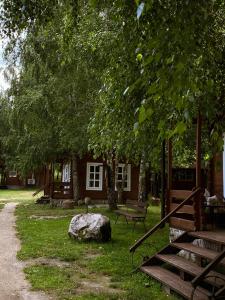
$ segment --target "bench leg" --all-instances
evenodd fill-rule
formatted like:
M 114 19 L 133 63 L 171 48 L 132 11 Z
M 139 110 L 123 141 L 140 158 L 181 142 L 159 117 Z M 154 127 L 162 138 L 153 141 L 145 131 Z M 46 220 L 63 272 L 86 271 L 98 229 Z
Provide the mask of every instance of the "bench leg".
M 146 228 L 144 219 L 143 222 L 145 233 L 147 231 Z
M 133 231 L 132 229 L 133 233 L 136 225 L 136 223 L 138 221 L 134 221 Z
M 116 224 L 119 217 L 119 216 L 118 214 L 115 221 L 115 225 Z
M 128 226 L 128 221 L 126 215 L 125 217 L 126 221 L 126 222 Z

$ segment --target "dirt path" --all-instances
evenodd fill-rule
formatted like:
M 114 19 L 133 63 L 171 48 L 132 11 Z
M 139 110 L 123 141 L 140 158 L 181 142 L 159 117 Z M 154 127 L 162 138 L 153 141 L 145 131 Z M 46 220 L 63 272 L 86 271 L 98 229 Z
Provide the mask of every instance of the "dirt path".
M 0 213 L 0 300 L 47 300 L 51 299 L 42 293 L 36 292 L 31 292 L 29 283 L 25 280 L 25 276 L 23 272 L 23 263 L 17 260 L 16 256 L 17 252 L 20 248 L 20 240 L 16 237 L 15 222 L 15 218 L 14 213 L 16 205 L 15 203 L 7 203 L 3 209 Z

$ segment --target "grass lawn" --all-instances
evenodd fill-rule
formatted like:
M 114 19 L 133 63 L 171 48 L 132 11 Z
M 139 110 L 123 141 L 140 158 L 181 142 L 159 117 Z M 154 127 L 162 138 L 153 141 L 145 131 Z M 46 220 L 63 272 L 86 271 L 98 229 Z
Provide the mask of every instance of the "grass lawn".
M 143 274 L 138 272 L 132 273 L 133 267 L 131 261 L 131 257 L 129 253 L 129 247 L 144 233 L 143 224 L 137 224 L 133 233 L 132 230 L 133 224 L 127 225 L 121 216 L 116 226 L 114 223 L 115 219 L 115 215 L 106 208 L 93 208 L 90 212 L 100 212 L 109 217 L 111 221 L 112 233 L 112 239 L 109 243 L 86 242 L 81 242 L 72 240 L 68 237 L 67 232 L 71 216 L 77 213 L 84 212 L 85 208 L 77 208 L 73 210 L 52 209 L 47 205 L 35 205 L 32 199 L 30 191 L 4 191 L 3 195 L 0 190 L 0 202 L 3 197 L 5 203 L 8 196 L 10 201 L 15 197 L 19 203 L 16 211 L 17 217 L 17 226 L 18 234 L 22 242 L 22 247 L 18 255 L 19 259 L 29 262 L 24 272 L 32 285 L 33 289 L 42 290 L 51 295 L 53 299 L 78 300 L 103 300 L 107 299 L 112 300 L 120 299 L 135 300 L 163 299 L 173 300 L 178 299 L 174 296 L 168 296 L 161 290 L 160 285 Z M 135 266 L 140 262 L 143 255 L 152 255 L 156 250 L 165 246 L 168 240 L 168 228 L 158 231 L 141 249 L 137 251 L 134 261 Z M 147 225 L 150 229 L 159 219 L 160 213 L 159 207 L 150 207 L 147 220 Z M 56 220 L 48 217 L 57 217 Z M 46 220 L 42 216 L 48 216 Z

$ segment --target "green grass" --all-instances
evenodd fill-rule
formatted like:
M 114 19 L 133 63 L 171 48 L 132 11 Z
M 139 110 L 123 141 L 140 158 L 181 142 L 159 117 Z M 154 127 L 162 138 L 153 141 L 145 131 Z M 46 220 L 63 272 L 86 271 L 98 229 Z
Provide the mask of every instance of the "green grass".
M 134 232 L 132 232 L 133 224 L 127 225 L 122 216 L 115 226 L 115 214 L 104 208 L 98 208 L 92 209 L 92 212 L 100 212 L 109 217 L 111 221 L 112 233 L 112 239 L 109 243 L 86 242 L 80 242 L 69 238 L 67 233 L 72 214 L 84 212 L 85 208 L 77 208 L 73 210 L 65 210 L 56 208 L 52 209 L 47 205 L 37 205 L 32 202 L 27 193 L 25 201 L 21 201 L 16 211 L 17 217 L 17 226 L 18 234 L 22 242 L 22 248 L 18 253 L 18 257 L 23 260 L 34 258 L 46 257 L 50 259 L 55 258 L 69 262 L 69 266 L 59 267 L 47 265 L 36 265 L 27 267 L 25 270 L 26 275 L 35 290 L 42 290 L 50 294 L 54 299 L 67 300 L 86 300 L 90 299 L 103 300 L 107 299 L 112 300 L 145 300 L 150 299 L 164 300 L 165 296 L 169 300 L 178 299 L 174 296 L 167 296 L 161 289 L 160 285 L 143 274 L 138 272 L 132 273 L 134 268 L 131 263 L 131 257 L 129 253 L 129 247 L 144 234 L 143 224 L 137 224 Z M 136 266 L 140 263 L 143 255 L 152 255 L 156 250 L 165 246 L 168 241 L 168 229 L 165 228 L 158 231 L 135 255 L 134 264 Z M 111 292 L 107 289 L 98 293 L 94 290 L 89 289 L 80 291 L 83 281 L 94 282 L 101 282 L 105 277 L 109 278 L 110 288 L 114 288 L 115 292 Z M 147 227 L 151 227 L 159 220 L 160 210 L 158 207 L 151 207 L 148 212 Z M 43 220 L 29 217 L 34 216 L 64 216 L 64 218 Z M 22 198 L 19 191 L 17 191 L 18 195 Z
M 39 196 L 40 198 L 41 193 L 38 195 L 34 197 L 31 195 L 37 190 L 33 189 L 0 189 L 0 202 L 20 202 L 35 201 Z

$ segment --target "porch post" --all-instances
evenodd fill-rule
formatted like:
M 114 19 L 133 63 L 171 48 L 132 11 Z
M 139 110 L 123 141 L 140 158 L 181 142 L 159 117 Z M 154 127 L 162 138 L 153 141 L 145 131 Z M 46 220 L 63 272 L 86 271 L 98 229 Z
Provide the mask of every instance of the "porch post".
M 49 191 L 50 197 L 52 200 L 53 196 L 54 182 L 54 166 L 52 162 L 51 162 L 50 166 L 49 175 Z
M 223 151 L 223 197 L 225 197 L 225 134 L 224 132 L 223 137 L 224 142 Z
M 172 188 L 172 144 L 171 139 L 169 139 L 167 144 L 168 146 L 168 164 L 167 169 L 168 167 L 167 182 L 167 194 L 166 209 L 166 213 L 167 215 L 170 211 L 170 192 Z
M 165 204 L 166 206 L 165 199 L 165 189 L 166 191 L 165 184 L 166 184 L 165 179 L 165 160 L 166 156 L 165 151 L 165 140 L 163 140 L 162 145 L 162 154 L 161 171 L 161 218 L 162 220 L 165 216 Z
M 201 187 L 201 128 L 202 122 L 200 112 L 198 114 L 197 120 L 197 124 L 196 141 L 196 188 Z

